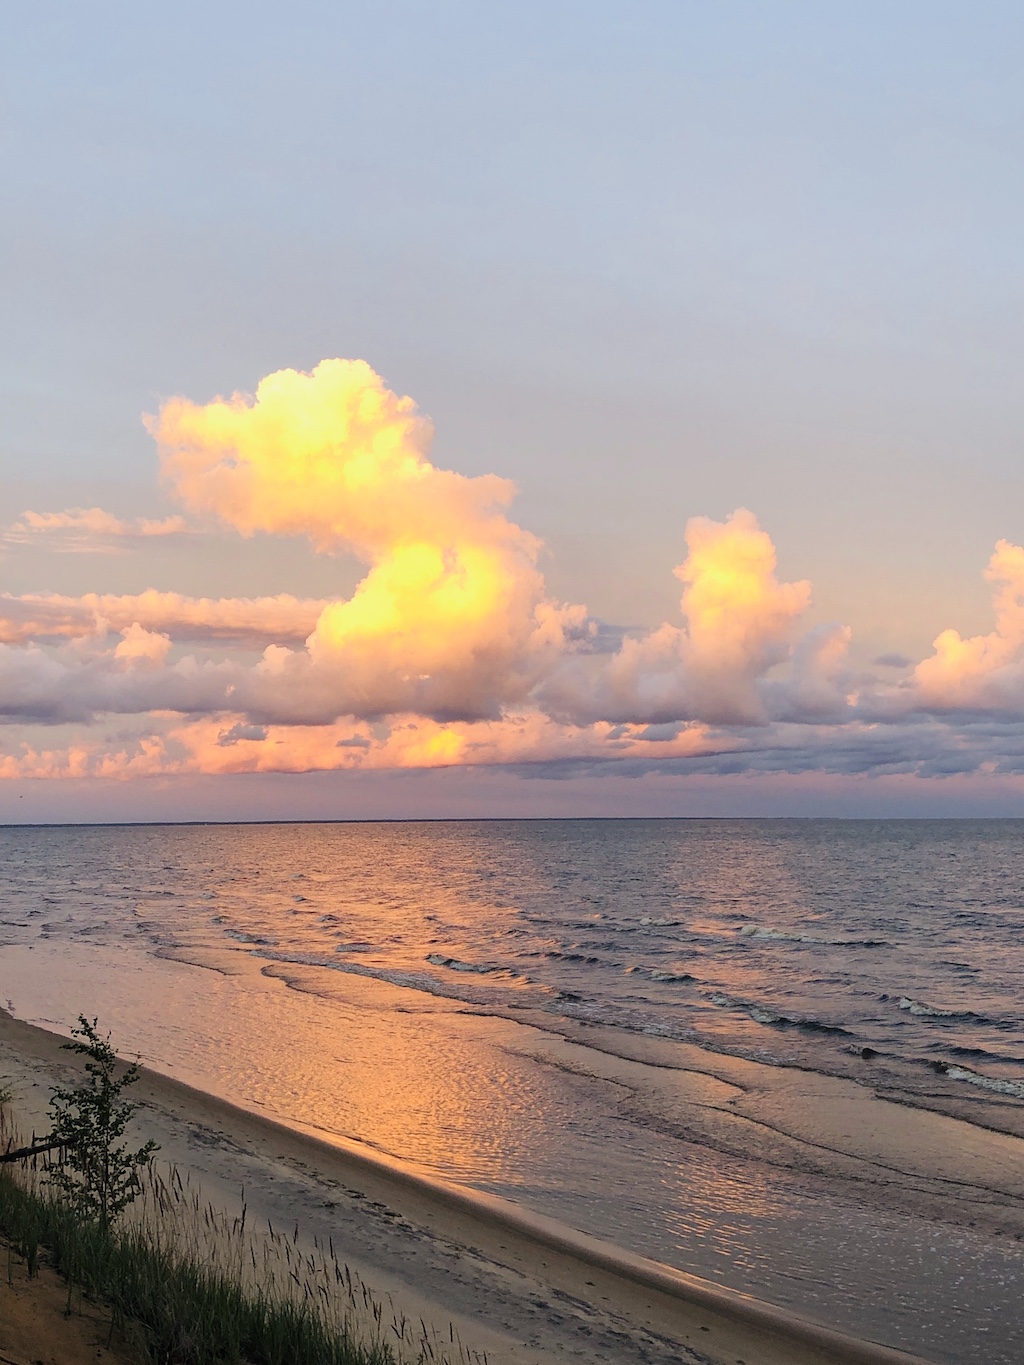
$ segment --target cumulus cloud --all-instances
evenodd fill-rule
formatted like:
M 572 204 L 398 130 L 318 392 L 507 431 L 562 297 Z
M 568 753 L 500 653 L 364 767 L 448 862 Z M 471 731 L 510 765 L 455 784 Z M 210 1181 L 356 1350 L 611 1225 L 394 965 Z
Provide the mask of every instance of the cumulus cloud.
M 553 677 L 541 693 L 543 703 L 562 718 L 660 723 L 696 719 L 712 723 L 759 724 L 769 719 L 760 683 L 769 671 L 789 657 L 798 624 L 810 606 L 810 583 L 780 583 L 775 575 L 776 553 L 771 540 L 752 513 L 741 507 L 722 524 L 703 517 L 692 518 L 686 526 L 687 559 L 673 571 L 685 586 L 680 604 L 685 626 L 668 623 L 641 638 L 627 638 L 612 659 L 600 663 L 574 662 Z
M 122 632 L 122 638 L 113 651 L 113 660 L 127 662 L 136 666 L 145 666 L 156 667 L 165 663 L 172 644 L 170 635 L 149 631 L 136 621 Z
M 978 709 L 1024 711 L 1024 549 L 1005 540 L 998 541 L 984 577 L 996 586 L 994 601 L 996 624 L 994 632 L 965 639 L 954 629 L 946 629 L 934 640 L 934 654 L 917 665 L 912 680 L 920 705 L 932 710 Z
M 199 715 L 228 708 L 234 679 L 241 670 L 234 662 L 199 661 L 190 656 L 168 664 L 169 638 L 134 625 L 126 630 L 114 646 L 83 655 L 69 650 L 50 652 L 34 644 L 26 646 L 0 645 L 0 721 L 31 720 L 45 724 L 92 721 L 98 716 L 110 714 L 132 715 L 160 711 Z
M 203 405 L 172 398 L 147 425 L 158 441 L 164 481 L 191 511 L 219 519 L 247 536 L 256 531 L 306 535 L 323 552 L 352 551 L 370 568 L 351 598 L 325 605 L 303 653 L 270 652 L 248 689 L 256 709 L 261 695 L 279 716 L 286 696 L 292 701 L 292 717 L 325 720 L 346 712 L 370 715 L 410 709 L 439 718 L 498 716 L 503 706 L 523 700 L 555 654 L 586 629 L 583 607 L 560 607 L 547 598 L 537 563 L 540 542 L 504 514 L 515 487 L 494 474 L 471 478 L 435 467 L 428 458 L 433 429 L 409 398 L 397 396 L 363 361 L 329 360 L 307 374 L 285 369 L 263 380 L 252 399 L 238 394 Z
M 761 695 L 767 712 L 773 719 L 808 723 L 840 720 L 858 701 L 848 660 L 848 654 L 852 633 L 849 627 L 837 624 L 824 624 L 813 628 L 800 638 L 792 650 L 790 667 L 786 678 L 765 680 L 761 685 Z
M 915 776 L 937 778 L 975 774 L 1024 775 L 1024 738 L 1017 727 L 970 725 L 955 731 L 935 716 L 883 726 L 856 720 L 833 726 L 780 722 L 758 727 L 661 726 L 561 725 L 536 712 L 511 714 L 499 721 L 441 723 L 403 714 L 372 726 L 345 720 L 326 726 L 259 726 L 227 711 L 218 716 L 172 721 L 126 739 L 122 728 L 110 736 L 83 729 L 71 742 L 49 745 L 36 739 L 8 741 L 0 755 L 0 775 L 27 777 L 88 775 L 127 779 L 141 775 L 284 773 L 499 765 L 540 775 L 597 777 L 610 772 L 634 776 L 661 773 L 717 775 L 826 773 L 841 776 Z
M 539 567 L 540 542 L 508 516 L 514 486 L 493 474 L 469 478 L 432 463 L 430 421 L 361 361 L 328 360 L 307 374 L 285 369 L 264 379 L 254 392 L 199 404 L 173 397 L 146 423 L 158 445 L 164 487 L 193 518 L 239 533 L 305 535 L 319 553 L 361 558 L 366 574 L 347 598 L 192 598 L 173 592 L 0 595 L 0 774 L 10 777 L 268 772 L 498 764 L 556 773 L 605 771 L 909 773 L 1018 772 L 1024 766 L 1024 595 L 1024 550 L 1001 540 L 987 572 L 996 589 L 994 632 L 965 640 L 952 628 L 938 636 L 933 654 L 903 678 L 860 672 L 850 664 L 850 630 L 841 624 L 812 624 L 810 584 L 779 579 L 774 544 L 753 513 L 741 507 L 721 522 L 695 516 L 686 523 L 679 618 L 646 632 L 620 630 L 550 596 Z M 186 534 L 184 517 L 126 522 L 95 508 L 23 515 L 6 536 L 65 548 Z M 906 670 L 913 661 L 891 653 L 874 661 L 880 668 Z
M 8 775 L 39 776 L 75 769 L 76 774 L 127 778 L 138 774 L 227 773 L 265 773 L 463 766 L 582 764 L 601 765 L 635 758 L 638 762 L 650 759 L 650 745 L 643 742 L 642 727 L 563 726 L 532 710 L 493 721 L 440 723 L 417 715 L 399 715 L 372 726 L 348 720 L 317 726 L 259 726 L 230 713 L 176 723 L 115 742 L 85 733 L 63 748 L 22 742 L 0 762 Z M 662 749 L 662 757 L 680 759 L 722 751 L 736 742 L 728 737 L 710 737 L 704 726 L 678 727 L 679 734 Z

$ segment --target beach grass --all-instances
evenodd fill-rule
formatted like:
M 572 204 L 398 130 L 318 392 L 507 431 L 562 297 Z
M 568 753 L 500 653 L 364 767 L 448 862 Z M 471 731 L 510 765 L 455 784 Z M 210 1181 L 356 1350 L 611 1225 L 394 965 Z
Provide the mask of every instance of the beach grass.
M 0 1168 L 0 1233 L 9 1257 L 22 1256 L 33 1275 L 42 1257 L 67 1281 L 69 1313 L 78 1295 L 105 1306 L 111 1317 L 111 1338 L 125 1344 L 141 1361 L 161 1365 L 428 1365 L 487 1365 L 483 1357 L 462 1348 L 455 1337 L 443 1341 L 422 1322 L 410 1323 L 373 1294 L 336 1255 L 332 1244 L 306 1246 L 295 1231 L 250 1228 L 244 1205 L 235 1217 L 209 1204 L 176 1169 L 152 1167 L 143 1174 L 139 1198 L 128 1215 L 111 1227 L 89 1217 L 45 1183 L 45 1167 L 28 1162 Z

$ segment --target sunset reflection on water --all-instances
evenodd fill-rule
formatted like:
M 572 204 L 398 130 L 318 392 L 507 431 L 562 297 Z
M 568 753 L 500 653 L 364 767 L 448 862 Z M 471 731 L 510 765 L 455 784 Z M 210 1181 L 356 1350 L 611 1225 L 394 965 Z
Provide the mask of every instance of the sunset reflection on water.
M 827 1289 L 831 1316 L 856 1324 L 861 1305 L 841 1285 L 883 1283 L 934 1234 L 930 1224 L 844 1206 L 832 1175 L 805 1168 L 773 1133 L 786 1120 L 787 1090 L 761 1127 L 741 1111 L 748 1068 L 814 1079 L 861 1075 L 861 1042 L 884 1047 L 885 1083 L 897 1092 L 940 1085 L 934 1070 L 900 1062 L 952 1037 L 1010 1049 L 1017 1041 L 999 1022 L 1024 989 L 1017 950 L 1024 917 L 1012 897 L 1024 878 L 1020 840 L 958 829 L 868 831 L 780 822 L 577 822 L 550 823 L 0 831 L 0 862 L 10 915 L 0 952 L 4 988 L 20 1014 L 64 1029 L 80 1010 L 98 1014 L 121 1045 L 180 1078 L 286 1121 L 370 1146 L 431 1173 L 512 1198 L 605 1239 L 716 1280 L 812 1311 Z M 979 1270 L 988 1253 L 960 1235 L 944 1243 L 944 1281 L 925 1291 L 936 1320 L 995 1291 Z M 899 997 L 971 1005 L 971 1013 L 925 1015 L 901 1008 Z M 956 882 L 942 874 L 951 850 L 957 854 Z

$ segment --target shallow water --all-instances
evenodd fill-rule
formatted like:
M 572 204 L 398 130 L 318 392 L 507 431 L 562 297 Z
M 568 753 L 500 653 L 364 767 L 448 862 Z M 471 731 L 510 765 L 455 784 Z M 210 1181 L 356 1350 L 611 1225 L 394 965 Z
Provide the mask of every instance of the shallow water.
M 838 1185 L 690 1143 L 637 1097 L 632 1078 L 546 1048 L 542 1026 L 601 1025 L 602 1047 L 635 1057 L 644 1039 L 697 1043 L 715 1053 L 796 1066 L 827 1076 L 860 1076 L 866 1048 L 888 1091 L 913 1101 L 935 1088 L 1019 1105 L 1024 1094 L 1024 826 L 1016 822 L 549 821 L 339 825 L 0 829 L 0 988 L 21 1016 L 65 1025 L 80 1009 L 101 1014 L 120 1045 L 219 1093 L 365 1141 L 481 1188 L 493 1189 L 625 1246 L 843 1326 L 948 1360 L 973 1360 L 980 1340 L 991 1362 L 1024 1358 L 1019 1300 L 1024 1268 L 1020 1244 L 903 1213 L 853 1206 Z

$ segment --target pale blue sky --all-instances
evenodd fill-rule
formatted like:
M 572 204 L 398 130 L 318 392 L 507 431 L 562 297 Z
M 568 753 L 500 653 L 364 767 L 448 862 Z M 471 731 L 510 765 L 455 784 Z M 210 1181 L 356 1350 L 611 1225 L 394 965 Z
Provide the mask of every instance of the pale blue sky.
M 138 418 L 174 392 L 202 401 L 286 366 L 309 368 L 324 356 L 362 356 L 436 420 L 435 461 L 468 473 L 496 470 L 521 486 L 514 516 L 548 542 L 545 570 L 552 591 L 622 625 L 653 625 L 675 612 L 686 517 L 750 506 L 776 541 L 782 577 L 813 580 L 818 618 L 851 624 L 856 658 L 893 650 L 919 657 L 940 628 L 988 629 L 990 592 L 981 574 L 997 537 L 1024 542 L 1024 269 L 1024 12 L 1018 4 L 909 0 L 822 2 L 522 3 L 51 3 L 6 7 L 0 58 L 0 346 L 0 516 L 96 502 L 121 514 L 162 511 L 153 446 Z M 126 556 L 69 556 L 15 548 L 1 560 L 6 591 L 169 588 L 205 592 L 348 591 L 357 573 L 286 543 L 227 541 Z
M 137 416 L 172 391 L 200 399 L 333 354 L 363 356 L 437 420 L 437 459 L 467 472 L 496 469 L 520 482 L 519 517 L 549 541 L 553 587 L 620 621 L 654 622 L 673 608 L 685 517 L 749 504 L 776 538 L 784 572 L 813 579 L 821 614 L 850 621 L 867 647 L 922 648 L 941 625 L 983 626 L 988 597 L 979 577 L 996 536 L 1022 537 L 1021 239 L 1024 228 L 1024 13 L 1017 4 L 877 3 L 385 3 L 41 4 L 7 9 L 3 50 L 3 471 L 6 508 L 95 500 L 126 509 L 155 505 L 153 453 Z M 13 588 L 57 586 L 80 566 L 22 558 L 10 567 Z M 146 577 L 142 565 L 117 564 L 102 574 Z M 304 556 L 286 569 L 300 587 Z

